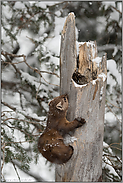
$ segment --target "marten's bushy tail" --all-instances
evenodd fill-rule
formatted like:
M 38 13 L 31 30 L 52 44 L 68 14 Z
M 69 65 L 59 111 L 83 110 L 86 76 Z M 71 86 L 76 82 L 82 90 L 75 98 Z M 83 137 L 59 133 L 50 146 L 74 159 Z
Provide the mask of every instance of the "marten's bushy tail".
M 51 130 L 50 133 L 46 132 L 42 135 L 40 137 L 38 143 L 38 148 L 41 154 L 49 161 L 53 163 L 62 164 L 67 162 L 71 157 L 73 153 L 73 147 L 69 145 L 70 146 L 66 146 L 63 141 L 63 137 L 57 134 L 56 139 L 53 132 L 52 134 L 51 132 L 52 132 Z

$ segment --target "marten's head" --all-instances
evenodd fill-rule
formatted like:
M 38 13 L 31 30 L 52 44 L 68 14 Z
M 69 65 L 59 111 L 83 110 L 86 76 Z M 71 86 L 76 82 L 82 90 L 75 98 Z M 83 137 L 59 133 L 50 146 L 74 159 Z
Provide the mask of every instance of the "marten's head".
M 49 102 L 49 112 L 54 114 L 65 113 L 66 113 L 66 112 L 68 108 L 68 96 L 66 93 L 65 95 L 61 95 L 61 96 L 55 98 Z

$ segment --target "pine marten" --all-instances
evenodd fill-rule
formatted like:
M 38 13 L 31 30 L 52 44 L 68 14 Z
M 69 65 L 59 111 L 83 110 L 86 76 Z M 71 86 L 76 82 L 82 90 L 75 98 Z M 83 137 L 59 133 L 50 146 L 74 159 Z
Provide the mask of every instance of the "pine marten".
M 64 144 L 64 136 L 71 131 L 72 131 L 76 128 L 80 127 L 85 123 L 85 119 L 84 119 L 80 117 L 76 118 L 71 122 L 70 122 L 66 119 L 66 115 L 68 107 L 68 96 L 67 94 L 54 98 L 49 104 L 49 111 L 47 123 L 47 126 L 43 134 L 39 137 L 38 144 L 38 148 L 41 154 L 49 161 L 53 163 L 62 164 L 67 162 L 71 157 L 73 153 L 73 147 L 69 145 L 68 146 Z

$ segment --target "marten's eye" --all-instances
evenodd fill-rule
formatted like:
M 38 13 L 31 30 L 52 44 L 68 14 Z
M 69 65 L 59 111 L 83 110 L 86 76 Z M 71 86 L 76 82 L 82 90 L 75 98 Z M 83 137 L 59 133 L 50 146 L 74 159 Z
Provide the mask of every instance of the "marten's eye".
M 65 102 L 67 102 L 66 97 L 63 97 Z

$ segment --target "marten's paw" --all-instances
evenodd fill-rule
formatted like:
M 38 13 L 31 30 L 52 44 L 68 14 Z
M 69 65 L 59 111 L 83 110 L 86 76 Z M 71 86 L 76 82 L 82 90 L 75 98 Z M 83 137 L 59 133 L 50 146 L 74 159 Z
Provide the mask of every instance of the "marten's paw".
M 74 119 L 77 120 L 79 122 L 79 126 L 77 127 L 79 127 L 85 124 L 86 122 L 84 118 L 78 117 Z

